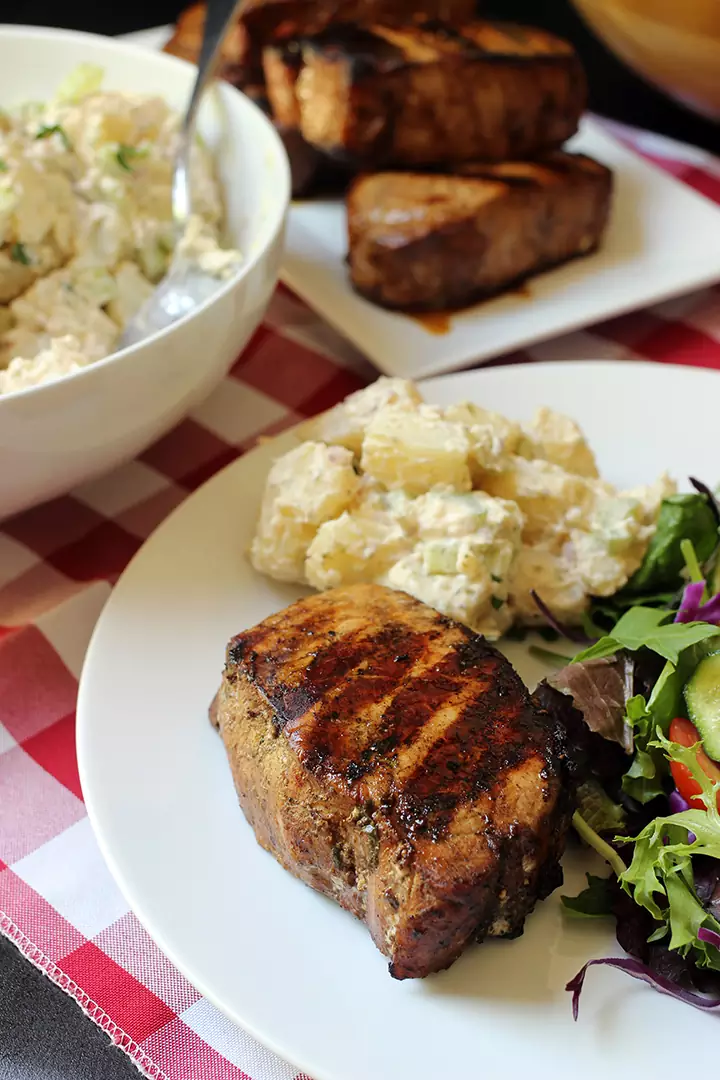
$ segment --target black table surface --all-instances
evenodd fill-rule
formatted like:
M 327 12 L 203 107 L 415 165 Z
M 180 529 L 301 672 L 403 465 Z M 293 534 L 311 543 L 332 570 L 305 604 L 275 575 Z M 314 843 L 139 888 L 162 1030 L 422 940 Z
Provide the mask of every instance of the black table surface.
M 86 1019 L 74 1003 L 30 966 L 9 944 L 0 941 L 0 1080 L 136 1080 L 139 1074 L 126 1058 Z M 590 107 L 601 114 L 702 146 L 720 154 L 720 127 L 693 115 L 635 76 L 593 37 L 566 0 L 490 0 L 481 7 L 492 16 L 542 25 L 572 40 L 583 60 L 590 79 Z M 142 4 L 89 5 L 87 0 L 23 0 L 10 12 L 3 10 L 0 21 L 66 27 L 102 33 L 119 34 L 174 21 L 182 5 L 172 0 L 148 0 Z

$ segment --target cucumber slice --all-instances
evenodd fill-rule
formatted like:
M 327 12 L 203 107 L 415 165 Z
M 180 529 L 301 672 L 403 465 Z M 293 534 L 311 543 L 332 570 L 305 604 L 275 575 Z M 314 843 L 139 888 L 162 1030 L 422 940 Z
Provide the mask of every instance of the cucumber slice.
M 702 739 L 704 748 L 709 757 L 716 761 L 720 761 L 720 652 L 711 654 L 701 661 L 691 678 L 685 686 L 684 695 L 689 717 L 695 725 Z

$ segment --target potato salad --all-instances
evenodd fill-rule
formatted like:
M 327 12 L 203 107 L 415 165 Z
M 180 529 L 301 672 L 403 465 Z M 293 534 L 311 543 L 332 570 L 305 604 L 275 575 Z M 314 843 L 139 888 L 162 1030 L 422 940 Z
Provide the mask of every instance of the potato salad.
M 171 181 L 180 117 L 162 99 L 101 90 L 103 70 L 86 65 L 72 74 L 50 103 L 29 103 L 14 111 L 0 113 L 0 393 L 8 393 L 67 375 L 113 352 L 122 330 L 166 272 L 175 243 L 171 212 Z M 199 143 L 194 149 L 191 171 L 194 213 L 183 243 L 187 256 L 208 273 L 221 278 L 233 272 L 241 258 L 237 251 L 223 249 L 219 240 L 223 216 L 221 194 L 209 154 Z
M 404 380 L 382 378 L 300 429 L 304 441 L 276 461 L 269 474 L 251 552 L 254 568 L 276 579 L 307 584 L 320 590 L 360 582 L 376 582 L 404 591 L 494 640 L 516 623 L 530 625 L 544 621 L 530 594 L 535 589 L 559 619 L 579 623 L 592 597 L 608 597 L 624 586 L 641 564 L 664 500 L 676 487 L 666 474 L 650 485 L 620 492 L 599 477 L 594 456 L 576 422 L 545 407 L 525 426 L 475 404 L 463 403 L 443 408 L 424 404 L 417 386 Z

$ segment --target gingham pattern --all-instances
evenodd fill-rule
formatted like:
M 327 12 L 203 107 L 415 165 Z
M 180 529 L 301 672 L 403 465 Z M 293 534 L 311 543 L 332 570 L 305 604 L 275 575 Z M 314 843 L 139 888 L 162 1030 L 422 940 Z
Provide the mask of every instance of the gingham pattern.
M 65 989 L 149 1077 L 171 1080 L 302 1080 L 299 1073 L 264 1049 L 204 1000 L 159 951 L 127 908 L 99 854 L 83 804 L 73 743 L 77 681 L 91 630 L 116 578 L 156 525 L 195 488 L 253 444 L 255 440 L 325 408 L 374 377 L 371 369 L 355 352 L 287 291 L 279 288 L 264 323 L 224 383 L 193 415 L 139 458 L 106 477 L 6 522 L 0 532 L 0 927 L 40 969 Z M 494 361 L 500 363 L 556 359 L 626 358 L 720 367 L 720 286 Z M 618 129 L 618 135 L 720 204 L 720 161 L 653 136 Z

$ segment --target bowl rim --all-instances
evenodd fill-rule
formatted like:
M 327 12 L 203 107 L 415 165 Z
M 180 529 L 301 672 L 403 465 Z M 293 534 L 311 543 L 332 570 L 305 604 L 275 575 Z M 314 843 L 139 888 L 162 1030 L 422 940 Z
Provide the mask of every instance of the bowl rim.
M 219 79 L 215 84 L 222 93 L 238 100 L 241 109 L 253 113 L 265 128 L 271 144 L 274 143 L 281 172 L 281 198 L 268 210 L 269 226 L 266 240 L 245 257 L 235 273 L 221 284 L 217 290 L 193 310 L 168 326 L 129 346 L 54 380 L 0 394 L 0 411 L 5 403 L 11 403 L 66 385 L 71 381 L 92 376 L 95 371 L 137 354 L 147 346 L 174 334 L 190 321 L 230 293 L 254 268 L 273 245 L 284 228 L 291 198 L 291 180 L 289 159 L 283 143 L 274 125 L 255 103 L 232 84 Z M 160 51 L 150 50 L 131 41 L 119 40 L 111 36 L 67 29 L 0 22 L 0 39 L 62 39 L 98 45 L 109 52 L 127 54 L 128 58 L 151 55 L 161 66 L 181 68 L 194 72 L 196 66 L 179 57 Z

